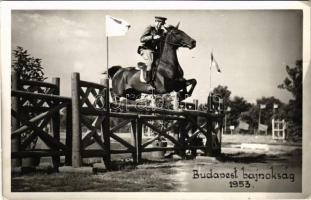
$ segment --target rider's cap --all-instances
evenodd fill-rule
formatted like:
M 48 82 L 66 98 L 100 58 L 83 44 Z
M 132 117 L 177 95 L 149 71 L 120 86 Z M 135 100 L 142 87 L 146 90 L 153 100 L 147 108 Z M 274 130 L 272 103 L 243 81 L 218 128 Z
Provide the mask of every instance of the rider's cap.
M 159 16 L 155 16 L 155 21 L 161 22 L 165 23 L 165 22 L 167 18 Z

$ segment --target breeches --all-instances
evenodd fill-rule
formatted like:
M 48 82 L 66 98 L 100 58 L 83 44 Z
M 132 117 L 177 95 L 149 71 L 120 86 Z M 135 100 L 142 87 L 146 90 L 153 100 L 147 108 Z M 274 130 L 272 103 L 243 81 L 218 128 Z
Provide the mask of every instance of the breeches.
M 145 49 L 141 50 L 141 55 L 145 61 L 147 66 L 147 71 L 150 71 L 151 69 L 154 57 L 154 52 L 152 50 L 148 49 Z

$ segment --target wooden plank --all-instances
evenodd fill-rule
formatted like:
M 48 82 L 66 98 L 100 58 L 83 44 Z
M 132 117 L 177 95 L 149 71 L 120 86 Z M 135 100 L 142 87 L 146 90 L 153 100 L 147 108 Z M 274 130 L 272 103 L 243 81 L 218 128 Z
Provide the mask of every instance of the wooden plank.
M 21 143 L 21 150 L 25 150 L 31 143 L 37 136 L 38 138 L 38 135 L 36 131 L 35 131 Z M 50 116 L 49 118 L 44 119 L 42 123 L 39 126 L 39 127 L 42 131 L 43 127 L 44 127 L 49 123 L 50 119 Z
M 131 118 L 130 120 L 125 120 L 118 124 L 112 128 L 110 130 L 111 133 L 114 133 L 115 132 L 126 125 L 131 122 Z
M 91 93 L 95 99 L 97 98 L 99 94 L 97 94 L 102 92 L 101 91 L 100 89 L 98 93 L 97 93 L 95 89 L 96 88 L 91 88 Z M 92 107 L 96 107 L 97 104 L 101 109 L 103 107 L 105 102 L 100 101 L 96 100 L 94 103 L 96 104 Z M 102 95 L 105 95 L 103 92 Z
M 141 163 L 142 154 L 141 149 L 142 151 L 142 120 L 138 119 L 136 119 L 136 159 L 138 164 Z
M 65 142 L 66 146 L 70 149 L 69 153 L 65 156 L 65 165 L 71 165 L 72 163 L 72 131 L 72 108 L 71 103 L 68 103 L 67 107 L 66 118 L 66 137 Z
M 101 85 L 105 86 L 106 88 L 106 90 L 101 90 L 99 91 L 100 93 L 105 95 L 105 100 L 104 105 L 106 106 L 105 110 L 108 112 L 105 112 L 105 117 L 101 124 L 102 138 L 104 142 L 104 149 L 107 153 L 104 157 L 103 159 L 106 167 L 107 169 L 111 169 L 111 152 L 110 129 L 110 118 L 109 111 L 110 113 L 109 100 L 109 80 L 107 76 L 105 79 L 101 79 Z
M 175 138 L 167 134 L 163 131 L 162 131 L 155 126 L 147 122 L 143 122 L 145 125 L 149 127 L 155 131 L 160 135 L 163 136 L 168 139 L 176 145 L 180 147 L 181 147 L 181 146 L 177 140 L 175 140 Z
M 102 149 L 105 149 L 103 142 L 101 138 L 97 133 L 98 132 L 93 132 L 93 136 L 95 140 L 99 145 Z
M 82 108 L 85 102 L 87 105 L 87 107 L 92 108 L 94 108 L 95 109 L 93 105 L 91 103 L 88 98 L 89 95 L 91 90 L 93 89 L 91 88 L 87 88 L 85 93 L 84 91 L 83 91 L 81 87 L 79 87 L 79 93 L 82 98 L 81 100 L 80 98 L 80 105 Z
M 96 116 L 101 115 L 105 115 L 106 111 L 104 110 L 97 110 L 93 107 L 81 107 L 80 110 L 82 115 L 91 115 Z
M 92 126 L 92 124 L 87 121 L 82 115 L 81 118 L 81 122 L 90 130 L 92 131 L 89 133 L 101 147 L 102 148 L 104 149 L 104 145 L 102 141 L 101 140 L 101 139 L 97 133 L 97 128 Z
M 29 120 L 31 122 L 36 122 L 43 119 L 44 118 L 50 118 L 54 113 L 55 115 L 55 112 L 59 111 L 59 110 L 67 105 L 67 103 L 62 103 L 60 104 L 55 107 L 51 109 L 47 112 L 42 113 L 36 116 Z M 16 137 L 22 133 L 30 129 L 30 127 L 26 125 L 23 125 L 23 126 L 13 132 L 11 136 L 12 138 L 15 137 Z
M 57 84 L 56 86 L 55 83 L 50 83 L 41 81 L 25 80 L 20 80 L 20 84 L 23 85 L 35 86 L 42 87 L 53 88 L 57 88 Z
M 52 117 L 51 122 L 51 131 L 53 135 L 54 139 L 60 142 L 60 116 L 59 112 L 55 112 Z M 54 92 L 55 95 L 59 95 L 60 85 L 60 79 L 58 78 L 52 78 L 52 83 L 55 84 L 56 88 Z M 52 159 L 54 170 L 55 168 L 58 172 L 58 168 L 60 165 L 60 156 L 53 156 Z M 59 148 L 56 147 L 54 150 L 59 151 Z
M 131 137 L 131 144 L 134 148 L 132 153 L 133 163 L 136 164 L 138 163 L 137 156 L 137 120 L 132 120 L 131 123 L 131 130 L 132 128 Z
M 138 114 L 132 113 L 124 113 L 110 112 L 109 115 L 111 117 L 124 118 L 129 119 L 133 119 L 138 117 Z
M 202 131 L 200 132 L 205 135 L 207 137 L 208 132 L 204 130 L 201 126 L 199 126 L 195 120 L 191 117 L 188 117 L 188 120 L 195 126 L 200 130 L 198 131 Z
M 91 139 L 93 134 L 92 135 L 92 131 L 88 132 L 82 139 L 82 143 L 81 146 L 82 144 L 82 149 L 84 149 L 91 145 L 95 143 L 95 141 Z
M 71 98 L 67 97 L 54 95 L 50 94 L 43 94 L 27 92 L 15 90 L 12 90 L 11 93 L 12 96 L 22 97 L 28 99 L 34 99 L 51 100 L 56 102 L 60 102 L 71 101 Z
M 206 146 L 188 146 L 187 149 L 191 149 L 191 150 L 195 149 L 199 149 L 204 150 L 206 149 Z
M 160 135 L 157 136 L 146 141 L 142 146 L 144 148 L 151 144 L 152 143 L 156 140 L 160 138 Z M 175 128 L 178 123 L 179 122 L 176 122 L 169 127 L 163 130 L 163 132 L 167 132 L 174 128 Z
M 104 162 L 107 169 L 110 169 L 111 167 L 111 149 L 110 132 L 110 121 L 108 113 L 107 114 L 105 118 L 102 122 L 102 126 L 101 124 L 102 130 L 102 138 L 104 142 L 104 149 L 107 153 L 105 157 L 104 158 Z
M 110 137 L 122 144 L 124 146 L 133 151 L 134 149 L 134 147 L 129 143 L 113 133 L 110 133 Z
M 38 136 L 51 148 L 59 148 L 63 150 L 68 150 L 68 148 L 63 144 L 54 139 L 54 138 L 47 133 L 36 126 L 37 125 L 33 123 L 28 121 L 26 117 L 19 113 L 18 115 L 14 110 L 11 110 L 12 117 L 13 116 L 17 118 L 21 121 L 21 123 L 25 124 L 29 126 L 36 132 L 37 132 Z
M 22 106 L 21 105 L 20 110 L 21 112 L 25 112 L 29 113 L 30 112 L 35 113 L 39 113 L 46 112 L 51 109 L 49 108 L 51 107 L 41 107 L 25 106 L 26 105 Z
M 87 150 L 83 150 L 82 153 L 83 158 L 96 157 L 105 157 L 111 154 L 118 154 L 133 153 L 130 150 L 126 149 L 110 150 L 110 154 L 106 153 L 108 152 L 102 149 L 89 149 Z
M 20 151 L 21 136 L 19 134 L 18 136 L 11 139 L 11 151 L 16 152 Z M 19 88 L 18 84 L 19 82 L 19 78 L 16 72 L 13 69 L 11 77 L 11 84 L 12 90 L 18 90 Z M 18 113 L 20 112 L 19 107 L 19 101 L 17 97 L 12 96 L 11 99 L 11 103 L 13 111 L 14 110 Z M 20 124 L 19 120 L 13 117 L 11 117 L 12 123 L 12 130 L 14 131 L 20 128 Z M 11 161 L 12 167 L 17 167 L 21 166 L 21 159 L 12 159 L 12 163 Z
M 202 131 L 198 130 L 194 133 L 193 134 L 191 137 L 189 137 L 187 141 L 188 141 L 188 143 L 192 142 L 192 140 L 198 136 L 201 132 Z M 208 123 L 205 123 L 199 127 L 203 129 L 207 124 Z
M 160 138 L 160 135 L 158 135 L 146 141 L 142 146 L 142 148 L 144 148 L 151 144 L 155 141 Z
M 105 86 L 98 83 L 91 82 L 80 80 L 80 87 L 90 87 L 98 89 L 103 89 L 107 88 Z
M 115 103 L 111 103 L 111 105 L 116 106 L 123 107 L 127 109 L 129 111 L 141 113 L 155 113 L 167 115 L 187 116 L 189 115 L 192 116 L 200 116 L 212 119 L 218 119 L 223 117 L 223 114 L 219 114 L 209 113 L 201 111 L 193 110 L 172 110 L 160 108 L 152 107 L 148 106 L 132 105 L 127 105 L 125 106 L 121 104 Z
M 88 150 L 83 150 L 82 153 L 81 152 L 83 158 L 100 157 L 105 157 L 111 154 L 118 154 L 133 153 L 130 150 L 126 149 L 122 149 L 110 150 L 110 154 L 108 154 L 108 152 L 102 149 L 86 149 Z
M 182 116 L 179 116 L 181 117 L 176 116 L 160 115 L 139 115 L 137 116 L 141 119 L 150 120 L 181 120 L 186 118 Z
M 66 155 L 66 152 L 64 151 L 55 151 L 51 150 L 47 151 L 41 150 L 37 150 L 35 151 L 26 151 L 12 152 L 11 155 L 12 158 L 18 158 L 35 157 L 43 157 L 58 156 L 62 156 Z
M 207 138 L 206 145 L 206 150 L 205 150 L 207 154 L 207 155 L 212 156 L 213 154 L 212 141 L 213 143 L 212 132 L 212 121 L 209 120 L 207 123 L 207 127 L 206 140 Z
M 174 147 L 154 147 L 150 148 L 146 148 L 142 149 L 142 152 L 146 152 L 161 151 L 175 151 L 180 150 L 180 148 Z
M 72 167 L 76 168 L 77 167 L 81 167 L 82 163 L 81 152 L 81 131 L 80 110 L 80 97 L 79 90 L 80 86 L 79 85 L 80 77 L 79 73 L 73 73 L 72 76 L 72 85 L 71 89 L 72 93 Z

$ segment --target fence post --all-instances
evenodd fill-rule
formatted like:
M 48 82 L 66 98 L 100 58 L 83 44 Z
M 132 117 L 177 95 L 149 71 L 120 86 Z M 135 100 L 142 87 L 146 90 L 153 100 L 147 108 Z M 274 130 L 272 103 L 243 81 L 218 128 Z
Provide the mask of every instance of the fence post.
M 68 152 L 66 152 L 65 161 L 65 165 L 72 165 L 72 124 L 72 106 L 71 102 L 68 102 L 67 106 L 66 119 L 66 145 L 70 151 Z
M 104 103 L 104 107 L 103 107 L 105 112 L 104 119 L 102 122 L 102 135 L 104 142 L 104 152 L 105 150 L 104 162 L 107 169 L 110 169 L 111 167 L 111 160 L 110 141 L 110 121 L 109 114 L 110 110 L 109 97 L 110 94 L 109 89 L 109 80 L 107 76 L 105 79 L 101 79 L 101 84 L 105 86 L 104 95 L 105 99 L 104 97 L 105 102 Z
M 187 157 L 186 156 L 185 151 L 186 150 L 185 141 L 186 137 L 185 137 L 187 133 L 186 128 L 187 122 L 184 120 L 180 120 L 179 129 L 179 139 L 178 141 L 181 146 L 181 150 L 180 148 L 178 152 L 179 153 L 179 157 L 180 156 L 183 158 Z
M 72 76 L 72 166 L 75 167 L 81 167 L 81 139 L 81 132 L 80 113 L 80 98 L 79 91 L 80 87 L 79 85 L 80 77 L 79 73 L 73 73 Z
M 136 121 L 136 160 L 138 164 L 141 163 L 142 153 L 141 151 L 142 147 L 141 149 L 142 137 L 142 124 L 141 119 L 138 118 Z
M 137 151 L 136 146 L 137 148 L 137 143 L 135 142 L 137 142 L 136 138 L 137 132 L 137 120 L 135 119 L 134 118 L 131 122 L 132 129 L 131 142 L 131 143 L 134 147 L 134 152 L 132 152 L 133 162 L 135 164 L 137 164 Z
M 16 152 L 20 151 L 20 136 L 17 137 L 11 140 L 11 152 Z M 14 71 L 12 71 L 11 79 L 12 84 L 11 88 L 13 89 L 11 90 L 17 90 L 19 89 L 18 84 L 18 80 L 19 78 L 16 72 Z M 17 97 L 13 97 L 11 98 L 12 104 L 12 109 L 16 111 L 18 114 L 19 110 L 18 99 Z M 19 126 L 19 121 L 13 117 L 11 117 L 12 121 L 12 132 L 18 129 L 20 125 Z M 12 167 L 17 167 L 21 166 L 21 159 L 19 158 L 15 158 L 17 159 L 11 159 L 11 163 Z
M 275 139 L 275 129 L 274 131 L 275 127 L 274 118 L 272 118 L 272 139 Z
M 60 141 L 60 115 L 58 110 L 53 116 L 51 122 L 51 132 L 53 133 L 53 137 L 58 141 Z M 60 78 L 52 78 L 52 83 L 56 85 L 56 89 L 53 94 L 56 95 L 60 95 Z M 54 170 L 58 171 L 58 168 L 60 164 L 60 156 L 53 156 L 52 158 Z M 59 151 L 59 149 L 57 148 L 53 150 L 55 151 Z
M 212 128 L 213 130 L 212 125 L 213 127 L 212 121 L 213 120 L 209 119 L 207 121 L 207 138 L 205 146 L 206 144 L 206 153 L 208 156 L 212 156 L 213 154 L 213 146 L 212 148 L 213 143 Z

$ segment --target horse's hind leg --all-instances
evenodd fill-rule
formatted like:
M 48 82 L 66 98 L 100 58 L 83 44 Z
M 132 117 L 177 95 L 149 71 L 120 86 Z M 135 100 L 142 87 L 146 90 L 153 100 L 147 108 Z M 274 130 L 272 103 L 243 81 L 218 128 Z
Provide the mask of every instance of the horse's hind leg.
M 191 87 L 187 93 L 187 95 L 191 96 L 197 83 L 196 79 L 188 79 L 190 80 L 186 80 L 186 87 L 190 85 L 191 85 Z

